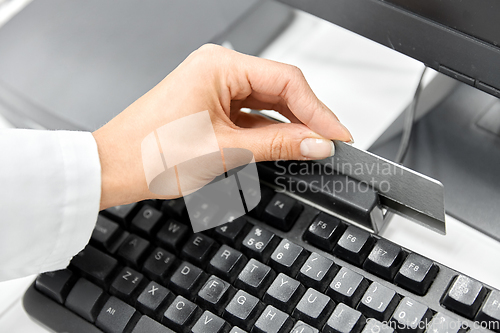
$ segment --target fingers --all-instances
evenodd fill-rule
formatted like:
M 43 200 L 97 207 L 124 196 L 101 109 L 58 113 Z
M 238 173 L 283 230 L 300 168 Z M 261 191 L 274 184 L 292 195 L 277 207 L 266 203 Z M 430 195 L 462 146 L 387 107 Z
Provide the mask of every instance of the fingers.
M 261 115 L 257 114 L 250 114 L 242 112 L 241 111 L 238 117 L 235 122 L 236 125 L 242 128 L 257 128 L 271 125 L 280 124 L 280 122 L 273 120 Z

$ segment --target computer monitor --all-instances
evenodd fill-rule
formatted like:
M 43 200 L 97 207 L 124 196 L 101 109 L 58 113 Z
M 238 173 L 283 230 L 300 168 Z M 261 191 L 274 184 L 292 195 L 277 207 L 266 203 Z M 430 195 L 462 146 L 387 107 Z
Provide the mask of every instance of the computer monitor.
M 422 62 L 429 67 L 460 82 L 428 113 L 415 124 L 411 143 L 404 165 L 442 181 L 445 187 L 445 200 L 447 213 L 500 241 L 500 174 L 497 169 L 500 164 L 500 101 L 495 97 L 500 97 L 500 2 L 493 0 L 385 0 L 278 0 L 281 2 L 310 13 L 379 43 Z M 401 135 L 393 128 L 401 123 L 402 115 L 370 149 L 374 153 L 389 158 L 395 158 Z

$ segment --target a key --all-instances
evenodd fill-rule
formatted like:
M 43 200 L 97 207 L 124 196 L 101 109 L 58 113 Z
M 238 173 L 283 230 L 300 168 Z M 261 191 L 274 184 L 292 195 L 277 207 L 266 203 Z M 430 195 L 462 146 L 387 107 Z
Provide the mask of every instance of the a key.
M 213 257 L 210 262 L 207 268 L 207 271 L 212 274 L 216 275 L 232 283 L 236 277 L 240 272 L 245 265 L 247 261 L 244 255 L 240 252 L 226 245 L 222 245 L 217 252 Z
M 146 316 L 142 316 L 131 333 L 175 333 L 175 332 L 166 327 L 162 325 L 156 321 Z
M 366 318 L 358 311 L 342 303 L 339 303 L 334 310 L 327 322 L 323 330 L 324 333 L 359 333 L 366 322 Z
M 427 291 L 438 273 L 438 268 L 432 261 L 417 254 L 412 253 L 408 255 L 396 276 L 394 281 L 398 285 L 419 295 L 424 295 Z
M 138 236 L 131 234 L 120 247 L 118 250 L 117 255 L 122 259 L 129 265 L 135 268 L 140 268 L 142 264 L 142 261 L 147 253 L 150 243 L 146 240 Z
M 235 282 L 235 286 L 248 292 L 260 298 L 263 295 L 267 288 L 272 282 L 275 276 L 275 274 L 270 267 L 252 258 L 238 276 Z
M 263 301 L 268 304 L 272 305 L 277 308 L 288 313 L 290 313 L 302 296 L 305 290 L 304 286 L 299 282 L 282 273 L 280 273 L 273 282 L 268 289 L 263 297 Z
M 223 316 L 223 318 L 233 325 L 248 330 L 250 329 L 262 311 L 263 310 L 263 306 L 259 299 L 253 296 L 242 290 L 239 290 L 234 296 L 225 309 Z
M 296 276 L 299 269 L 306 259 L 308 255 L 307 251 L 297 244 L 293 243 L 286 239 L 283 239 L 272 254 L 269 261 L 270 266 L 278 272 L 286 274 L 290 276 Z
M 200 317 L 201 311 L 199 307 L 195 304 L 182 296 L 177 296 L 171 304 L 167 309 L 163 315 L 162 322 L 164 324 L 172 329 L 176 332 L 188 333 L 193 323 Z
M 367 317 L 371 317 L 383 321 L 387 321 L 398 304 L 400 297 L 395 291 L 384 286 L 377 282 L 372 282 L 363 296 L 357 308 Z
M 182 262 L 181 264 L 174 273 L 171 278 L 169 286 L 173 291 L 177 293 L 185 296 L 191 298 L 197 293 L 206 280 L 207 276 L 201 269 L 187 262 Z
M 242 243 L 242 250 L 247 256 L 251 258 L 255 258 L 265 263 L 266 262 L 280 240 L 276 235 L 269 230 L 254 226 L 250 231 L 245 238 Z
M 399 304 L 395 310 L 393 314 L 391 319 L 396 325 L 398 332 L 413 333 L 420 333 L 424 331 L 428 324 L 433 314 L 431 310 L 426 306 L 416 301 L 409 297 L 404 297 Z
M 300 281 L 307 287 L 309 287 L 321 291 L 321 292 L 325 290 L 330 280 L 335 274 L 338 270 L 338 266 L 331 260 L 315 252 L 313 252 L 301 268 L 297 278 Z
M 138 206 L 137 203 L 132 203 L 130 204 L 111 207 L 103 211 L 103 213 L 112 219 L 118 222 L 123 226 L 127 226 Z
M 176 219 L 184 220 L 182 219 L 187 216 L 187 212 L 185 202 L 183 198 L 178 199 L 166 200 L 162 202 L 161 210 Z
M 229 330 L 229 326 L 226 321 L 214 314 L 208 311 L 205 311 L 198 320 L 193 327 L 191 331 L 193 333 L 225 333 Z
M 147 282 L 142 274 L 137 272 L 129 267 L 125 267 L 118 275 L 113 282 L 110 288 L 110 293 L 115 296 L 129 303 L 133 301 L 137 295 Z
M 162 315 L 161 310 L 167 305 L 171 303 L 175 296 L 171 291 L 160 285 L 156 282 L 152 281 L 147 285 L 137 299 L 136 306 L 139 311 L 148 316 L 155 319 L 160 320 Z
M 459 321 L 446 315 L 442 313 L 438 312 L 432 319 L 429 324 L 426 330 L 426 333 L 464 333 L 468 329 L 466 324 L 463 324 Z
M 366 324 L 361 333 L 375 333 L 373 332 L 382 333 L 394 333 L 394 329 L 387 325 L 375 319 L 371 318 L 369 318 L 366 322 Z
M 190 233 L 190 230 L 188 226 L 170 218 L 166 223 L 160 230 L 157 234 L 157 239 L 161 246 L 166 249 L 173 253 L 178 253 L 179 249 L 186 239 Z
M 85 279 L 80 278 L 75 285 L 69 294 L 66 300 L 65 306 L 88 321 L 94 323 L 100 310 L 104 304 L 106 296 L 102 289 Z
M 290 331 L 293 326 L 293 322 L 288 314 L 281 311 L 270 305 L 268 305 L 264 310 L 258 319 L 255 323 L 252 333 L 285 333 Z
M 60 271 L 50 272 L 44 273 L 38 276 L 35 284 L 37 289 L 46 295 L 50 297 L 59 303 L 63 304 L 69 292 L 72 287 L 75 279 L 74 275 L 69 269 L 59 270 Z
M 327 293 L 334 301 L 347 304 L 348 306 L 355 307 L 368 287 L 369 283 L 363 276 L 343 266 L 332 281 L 327 291 Z
M 345 229 L 345 225 L 337 218 L 333 216 L 324 213 L 320 213 L 314 220 L 304 234 L 304 239 L 315 246 L 328 252 L 332 250 L 340 236 Z
M 72 260 L 71 265 L 85 277 L 91 281 L 102 287 L 107 288 L 114 273 L 118 267 L 118 263 L 116 259 L 98 250 L 91 246 L 87 246 L 84 250 L 77 254 Z
M 205 267 L 211 256 L 217 247 L 217 243 L 211 238 L 201 233 L 197 233 L 192 235 L 184 247 L 183 247 L 181 255 L 187 260 L 191 262 L 200 267 Z
M 160 211 L 148 205 L 144 205 L 132 220 L 131 223 L 131 230 L 136 233 L 144 237 L 149 237 L 155 233 L 160 225 L 163 215 Z
M 295 325 L 291 331 L 289 332 L 292 333 L 319 333 L 319 330 L 307 324 L 302 321 L 297 321 Z
M 486 288 L 479 282 L 463 275 L 458 275 L 453 281 L 449 289 L 443 299 L 442 304 L 447 308 L 470 319 L 474 317 L 483 301 L 487 293 Z
M 96 326 L 106 333 L 122 333 L 128 331 L 130 327 L 134 325 L 139 318 L 140 315 L 134 308 L 115 297 L 111 296 L 102 309 L 96 320 Z
M 483 322 L 488 323 L 489 330 L 496 330 L 498 333 L 500 330 L 500 292 L 496 290 L 492 290 L 483 304 L 476 317 L 476 321 L 481 323 Z
M 305 293 L 293 311 L 292 315 L 296 318 L 305 322 L 317 328 L 321 329 L 332 311 L 335 305 L 335 303 L 327 296 L 311 288 L 309 288 Z
M 289 231 L 302 211 L 304 207 L 297 200 L 290 197 L 284 194 L 280 193 L 276 193 L 272 199 L 266 207 L 262 215 L 262 220 L 272 226 L 284 231 Z
M 217 277 L 212 275 L 205 284 L 200 290 L 198 294 L 197 302 L 203 307 L 211 311 L 216 314 L 221 314 L 224 308 L 227 303 L 235 293 L 234 288 L 227 282 Z
M 118 224 L 103 216 L 99 215 L 97 222 L 92 234 L 91 240 L 95 246 L 109 252 L 111 252 L 114 243 L 120 235 L 122 231 Z
M 392 281 L 402 262 L 404 257 L 401 247 L 384 239 L 379 239 L 365 261 L 363 267 L 366 270 L 387 280 Z
M 373 240 L 368 232 L 354 226 L 349 226 L 344 232 L 337 243 L 336 247 L 334 249 L 334 254 L 339 257 L 351 263 L 356 265 L 360 265 L 363 263 L 371 249 L 373 242 Z
M 143 271 L 148 278 L 163 284 L 167 284 L 168 276 L 171 272 L 175 265 L 175 256 L 169 252 L 161 248 L 156 248 L 146 260 L 143 267 Z
M 245 217 L 240 217 L 231 222 L 224 224 L 214 228 L 214 233 L 216 238 L 222 241 L 222 243 L 228 244 L 230 246 L 238 248 L 241 244 L 241 241 L 245 235 L 248 230 L 250 225 L 246 221 Z

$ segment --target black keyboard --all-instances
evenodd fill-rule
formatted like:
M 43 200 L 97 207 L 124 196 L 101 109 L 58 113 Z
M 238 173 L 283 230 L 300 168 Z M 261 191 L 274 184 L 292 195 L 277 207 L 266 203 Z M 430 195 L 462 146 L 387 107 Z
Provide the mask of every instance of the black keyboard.
M 185 332 L 202 333 L 281 332 L 304 333 L 326 332 L 337 333 L 454 333 L 500 331 L 500 292 L 495 289 L 334 216 L 320 211 L 304 202 L 262 185 L 262 202 L 250 214 L 202 233 L 192 233 L 183 199 L 166 201 L 154 200 L 113 208 L 101 212 L 89 245 L 74 258 L 67 269 L 40 275 L 24 296 L 24 306 L 30 316 L 53 331 L 79 333 L 158 333 Z

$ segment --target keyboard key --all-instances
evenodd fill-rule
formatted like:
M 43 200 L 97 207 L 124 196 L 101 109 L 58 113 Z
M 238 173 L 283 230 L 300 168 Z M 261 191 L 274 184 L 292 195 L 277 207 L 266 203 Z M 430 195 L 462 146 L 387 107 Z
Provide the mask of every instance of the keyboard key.
M 385 279 L 392 281 L 402 262 L 404 257 L 401 247 L 384 239 L 379 239 L 370 253 L 363 266 L 364 269 Z
M 228 282 L 224 281 L 217 277 L 212 275 L 205 284 L 200 290 L 198 294 L 197 302 L 203 307 L 211 311 L 216 314 L 221 314 L 223 310 L 227 303 L 235 293 L 234 289 Z
M 304 293 L 305 289 L 298 281 L 291 278 L 282 273 L 280 273 L 273 282 L 266 292 L 263 298 L 263 301 L 268 304 L 272 305 L 277 308 L 288 313 L 290 313 L 293 309 Z
M 156 248 L 144 263 L 143 270 L 146 276 L 155 281 L 163 284 L 167 284 L 168 276 L 174 267 L 175 265 L 175 256 L 169 252 L 161 248 Z
M 476 317 L 476 321 L 480 322 L 487 322 L 490 330 L 496 330 L 498 333 L 500 330 L 500 292 L 496 290 L 491 291 Z
M 36 280 L 36 288 L 44 294 L 48 296 L 56 301 L 62 305 L 65 301 L 67 296 L 73 286 L 75 278 L 73 273 L 69 269 L 59 270 L 60 271 L 50 272 L 44 273 L 38 276 Z
M 129 303 L 133 301 L 137 295 L 147 282 L 142 274 L 137 272 L 129 267 L 126 267 L 120 272 L 113 282 L 110 288 L 110 293 L 115 296 Z
M 337 218 L 333 216 L 324 213 L 320 213 L 311 224 L 304 234 L 304 239 L 315 246 L 328 252 L 332 250 L 340 236 L 345 229 L 345 225 Z
M 193 333 L 225 333 L 229 330 L 229 326 L 226 321 L 212 313 L 208 311 L 205 311 L 198 320 L 193 327 L 191 331 Z
M 131 223 L 131 230 L 136 233 L 141 235 L 144 237 L 148 237 L 154 234 L 158 229 L 163 218 L 163 214 L 158 210 L 154 208 L 149 205 L 144 205 L 132 220 Z
M 71 261 L 71 265 L 81 273 L 86 278 L 100 286 L 107 288 L 114 273 L 118 267 L 118 261 L 112 257 L 98 250 L 91 246 L 87 246 L 84 250 L 77 254 Z
M 207 276 L 201 269 L 187 262 L 182 262 L 181 264 L 174 273 L 171 277 L 169 287 L 175 292 L 190 298 L 197 294 L 200 288 L 206 280 Z
M 138 320 L 140 315 L 134 308 L 113 296 L 107 301 L 96 320 L 96 326 L 101 329 L 106 333 L 122 333 L 128 331 Z
M 183 218 L 187 216 L 187 212 L 185 203 L 184 198 L 180 198 L 176 199 L 168 200 L 163 201 L 162 205 L 161 206 L 161 210 L 166 213 L 173 218 L 183 220 Z
M 182 250 L 182 257 L 200 267 L 205 267 L 210 258 L 215 250 L 216 250 L 217 244 L 213 239 L 201 233 L 197 233 L 192 235 Z
M 366 324 L 361 333 L 375 333 L 373 332 L 380 333 L 394 333 L 394 329 L 387 325 L 382 323 L 375 319 L 371 318 L 369 318 L 366 322 Z
M 270 267 L 252 258 L 238 276 L 235 282 L 235 286 L 248 292 L 260 298 L 263 295 L 267 288 L 272 282 L 275 276 L 275 274 Z
M 463 333 L 467 330 L 467 326 L 465 324 L 461 324 L 459 321 L 448 316 L 438 312 L 432 319 L 427 328 L 425 333 Z
M 338 270 L 338 266 L 331 260 L 315 252 L 313 252 L 301 268 L 297 278 L 300 281 L 307 287 L 313 288 L 322 292 L 325 290 L 330 280 Z
M 371 249 L 373 242 L 373 240 L 368 232 L 354 226 L 349 226 L 345 231 L 337 243 L 336 247 L 334 249 L 334 254 L 339 257 L 351 263 L 356 265 L 360 265 L 363 263 Z
M 186 225 L 176 221 L 177 220 L 169 219 L 166 223 L 160 230 L 157 234 L 157 239 L 161 246 L 173 253 L 178 253 L 180 248 L 184 241 L 190 233 L 190 228 Z
M 157 283 L 152 281 L 147 285 L 137 299 L 136 306 L 139 311 L 148 316 L 157 320 L 161 320 L 162 315 L 162 311 L 165 306 L 171 303 L 175 296 L 172 292 Z
M 453 281 L 449 289 L 445 295 L 442 302 L 443 306 L 470 319 L 474 317 L 483 301 L 487 293 L 487 291 L 481 283 L 463 275 L 458 275 Z
M 343 266 L 332 281 L 326 293 L 335 301 L 340 303 L 344 303 L 351 307 L 355 307 L 365 292 L 369 284 L 367 280 L 363 278 L 363 276 Z
M 290 276 L 296 276 L 297 273 L 301 266 L 307 258 L 308 254 L 302 247 L 284 238 L 277 247 L 273 253 L 270 258 L 269 264 L 273 268 L 278 272 L 284 273 Z
M 175 333 L 175 332 L 164 326 L 152 319 L 146 316 L 142 316 L 138 322 L 134 329 L 131 333 Z
M 141 267 L 142 261 L 147 253 L 150 243 L 146 240 L 138 236 L 131 234 L 120 247 L 118 250 L 117 255 L 129 265 L 135 268 Z
M 396 323 L 396 325 L 398 332 L 413 333 L 419 333 L 423 332 L 429 323 L 432 316 L 432 311 L 426 306 L 408 297 L 404 297 L 397 307 L 392 316 L 392 321 Z
M 297 321 L 295 325 L 291 331 L 289 332 L 292 333 L 319 333 L 319 330 L 307 324 L 302 321 Z
M 411 252 L 408 256 L 401 267 L 395 278 L 395 283 L 419 295 L 423 295 L 425 294 L 435 278 L 438 272 L 438 268 L 432 261 L 417 254 Z
M 262 220 L 272 226 L 284 231 L 289 231 L 302 211 L 304 206 L 295 199 L 291 198 L 291 197 L 281 193 L 276 193 L 272 199 L 268 204 L 265 209 L 262 215 Z
M 245 217 L 240 217 L 231 222 L 219 226 L 214 229 L 215 237 L 230 246 L 238 248 L 243 238 L 248 230 L 250 226 L 246 221 Z
M 384 286 L 377 282 L 372 282 L 363 296 L 357 308 L 368 317 L 376 318 L 381 321 L 387 321 L 398 304 L 400 297 L 395 291 Z
M 236 277 L 241 271 L 246 264 L 247 260 L 242 253 L 226 245 L 222 245 L 214 256 L 211 260 L 208 266 L 207 271 L 220 277 L 232 283 Z
M 305 322 L 317 328 L 321 329 L 330 314 L 334 308 L 335 304 L 329 297 L 311 288 L 309 288 L 305 293 L 294 310 L 293 311 L 292 315 L 296 318 Z
M 358 311 L 351 308 L 343 303 L 339 303 L 334 310 L 332 314 L 328 320 L 323 330 L 324 333 L 359 333 L 366 322 L 366 318 Z
M 241 327 L 244 329 L 249 330 L 252 326 L 262 311 L 263 310 L 263 306 L 259 299 L 245 292 L 246 291 L 239 290 L 234 296 L 233 298 L 226 307 L 223 316 L 230 323 L 235 326 Z
M 118 222 L 123 226 L 127 226 L 129 221 L 130 221 L 134 214 L 134 213 L 138 207 L 138 203 L 130 203 L 132 204 L 122 205 L 108 208 L 102 212 L 113 220 Z
M 106 296 L 102 289 L 85 279 L 80 278 L 75 285 L 69 294 L 66 300 L 65 306 L 88 321 L 94 323 L 106 299 Z
M 265 263 L 268 259 L 270 255 L 274 250 L 276 246 L 279 242 L 279 238 L 275 234 L 268 230 L 260 228 L 261 227 L 254 226 L 250 231 L 243 241 L 242 246 L 242 250 L 247 256 L 251 258 L 255 258 Z
M 195 304 L 182 296 L 177 296 L 172 303 L 165 312 L 162 319 L 162 323 L 174 330 L 176 332 L 180 332 L 185 333 L 189 332 L 192 325 L 200 316 L 201 312 L 200 308 Z
M 106 251 L 111 252 L 114 243 L 120 235 L 122 231 L 118 224 L 103 216 L 99 215 L 97 222 L 92 234 L 91 240 L 95 246 Z
M 270 305 L 268 305 L 264 310 L 261 315 L 256 322 L 253 329 L 252 328 L 252 333 L 282 333 L 289 332 L 293 325 L 293 322 L 289 316 L 289 315 L 281 311 Z
M 266 207 L 275 194 L 276 192 L 271 188 L 261 183 L 260 186 L 260 195 L 261 199 L 256 207 L 248 213 L 252 216 L 259 219 L 261 218 Z M 249 195 L 254 197 L 259 195 L 258 191 L 251 187 L 247 188 L 249 189 L 244 189 L 244 196 L 246 197 Z

